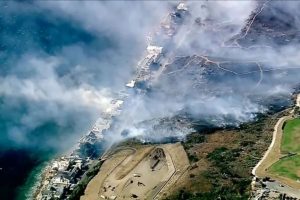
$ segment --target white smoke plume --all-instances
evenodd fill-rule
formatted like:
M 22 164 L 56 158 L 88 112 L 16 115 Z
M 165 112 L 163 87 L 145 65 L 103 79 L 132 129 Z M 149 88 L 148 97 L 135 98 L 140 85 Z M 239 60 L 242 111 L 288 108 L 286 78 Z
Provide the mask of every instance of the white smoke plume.
M 255 19 L 257 13 L 264 16 L 261 20 L 276 14 L 283 25 L 288 23 L 296 29 L 299 27 L 299 17 L 295 9 L 299 7 L 299 2 L 289 2 L 285 4 L 278 2 L 235 1 L 187 1 L 189 12 L 188 20 L 181 25 L 173 39 L 173 48 L 168 51 L 168 65 L 152 84 L 152 91 L 148 96 L 132 95 L 133 99 L 124 106 L 122 114 L 118 119 L 119 125 L 113 137 L 118 138 L 121 131 L 125 129 L 132 129 L 132 135 L 139 135 L 148 131 L 142 123 L 156 119 L 172 118 L 185 111 L 195 117 L 205 117 L 217 125 L 226 125 L 228 119 L 239 123 L 254 119 L 255 113 L 267 111 L 267 106 L 262 102 L 270 97 L 292 94 L 297 81 L 299 64 L 297 59 L 299 50 L 299 43 L 284 41 L 279 45 L 270 37 L 271 33 L 280 39 L 290 33 L 276 31 L 276 24 L 268 29 L 262 29 L 266 34 L 255 32 L 254 28 L 259 29 L 261 24 L 267 25 L 272 21 L 260 22 Z M 141 1 L 38 1 L 31 4 L 22 2 L 3 4 L 8 16 L 12 14 L 29 14 L 36 13 L 58 27 L 65 20 L 75 29 L 83 30 L 88 33 L 87 40 L 91 37 L 97 38 L 89 43 L 78 41 L 60 45 L 57 50 L 51 53 L 38 45 L 25 54 L 11 56 L 17 60 L 8 71 L 1 74 L 0 91 L 5 107 L 13 107 L 12 102 L 25 100 L 28 110 L 17 127 L 10 128 L 8 138 L 20 145 L 31 145 L 30 137 L 26 134 L 49 119 L 54 119 L 60 124 L 67 124 L 66 118 L 71 115 L 77 123 L 74 139 L 83 131 L 88 129 L 92 123 L 108 105 L 118 91 L 123 90 L 124 84 L 134 76 L 135 67 L 147 45 L 147 36 L 159 30 L 162 21 L 176 6 L 178 2 Z M 57 40 L 64 35 L 71 38 L 75 35 L 70 32 L 62 32 L 50 41 Z M 185 129 L 167 131 L 170 135 L 177 131 L 180 136 L 191 130 Z M 160 45 L 160 39 L 155 33 L 152 40 Z M 288 16 L 290 20 L 286 21 L 287 13 L 295 13 Z M 55 146 L 55 138 L 50 145 Z M 100 49 L 101 43 L 106 47 Z M 291 67 L 295 70 L 291 73 Z M 70 114 L 74 112 L 79 115 Z

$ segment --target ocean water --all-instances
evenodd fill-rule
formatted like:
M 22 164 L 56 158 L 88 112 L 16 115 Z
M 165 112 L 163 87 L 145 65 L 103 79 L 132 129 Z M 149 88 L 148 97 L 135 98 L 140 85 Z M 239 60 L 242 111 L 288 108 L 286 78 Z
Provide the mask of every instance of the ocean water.
M 36 182 L 38 177 L 38 175 L 43 167 L 42 161 L 52 157 L 49 155 L 44 154 L 35 152 L 34 154 L 32 150 L 18 149 L 19 150 L 13 149 L 15 150 L 1 150 L 0 163 L 2 168 L 0 178 L 1 176 L 0 183 L 0 191 L 1 199 L 9 200 L 10 199 L 26 199 L 26 195 L 28 195 Z M 43 158 L 40 158 L 42 154 Z
M 17 200 L 32 199 L 32 195 L 34 194 L 36 188 L 39 184 L 40 179 L 41 181 L 41 176 L 43 172 L 43 171 L 49 162 L 45 161 L 41 163 L 40 163 L 33 168 L 27 177 L 25 183 L 20 187 L 18 187 L 16 194 L 17 194 L 16 197 Z M 52 156 L 49 156 L 49 160 L 51 157 Z
M 18 110 L 12 107 L 1 107 L 4 105 L 0 105 L 0 113 L 5 113 L 0 118 L 1 136 L 0 159 L 0 199 L 8 200 L 13 199 L 25 199 L 25 193 L 26 195 L 31 187 L 35 184 L 37 176 L 44 165 L 43 164 L 64 150 L 61 146 L 57 147 L 52 143 L 60 143 L 65 140 L 66 144 L 65 148 L 70 148 L 67 141 L 74 144 L 77 137 L 73 137 L 73 139 L 68 139 L 72 134 L 79 135 L 82 131 L 86 131 L 93 120 L 90 117 L 90 122 L 86 122 L 86 125 L 81 128 L 75 127 L 76 119 L 77 118 L 67 117 L 65 124 L 59 124 L 54 120 L 48 120 L 43 122 L 40 126 L 36 127 L 32 130 L 28 131 L 24 127 L 24 133 L 30 142 L 22 143 L 13 140 L 9 135 L 11 130 L 17 127 L 23 128 L 24 125 L 18 123 L 18 122 L 26 112 L 22 109 Z M 28 104 L 24 102 L 24 110 Z M 89 117 L 87 113 L 85 117 Z
M 89 85 L 97 87 L 97 81 L 101 80 L 101 66 L 97 60 L 102 52 L 113 50 L 116 46 L 107 36 L 97 33 L 97 35 L 85 30 L 75 22 L 71 22 L 66 19 L 32 6 L 30 2 L 18 1 L 18 5 L 14 2 L 0 2 L 0 88 L 5 88 L 10 92 L 0 92 L 0 200 L 24 199 L 36 182 L 39 174 L 47 161 L 72 147 L 80 136 L 86 132 L 98 116 L 96 111 L 90 110 L 73 105 L 66 105 L 62 102 L 56 103 L 47 100 L 38 100 L 32 99 L 16 90 L 6 85 L 6 77 L 14 77 L 15 79 L 28 80 L 36 78 L 34 72 L 26 62 L 26 58 L 38 57 L 39 59 L 46 60 L 50 57 L 63 57 L 64 61 L 55 70 L 57 78 L 66 87 L 75 88 L 84 81 Z M 72 74 L 73 68 L 78 65 L 88 66 L 85 70 L 77 74 Z M 94 73 L 100 76 L 89 78 Z M 39 68 L 43 71 L 43 61 Z M 84 55 L 78 56 L 78 51 L 83 53 Z M 96 60 L 91 64 L 92 59 Z M 66 82 L 64 77 L 68 77 Z M 81 77 L 89 77 L 84 79 Z

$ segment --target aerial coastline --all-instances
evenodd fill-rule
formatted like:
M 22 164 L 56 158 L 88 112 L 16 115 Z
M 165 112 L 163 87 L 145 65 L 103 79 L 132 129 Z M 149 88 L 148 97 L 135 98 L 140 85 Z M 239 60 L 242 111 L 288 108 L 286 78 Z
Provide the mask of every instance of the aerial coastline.
M 16 2 L 0 4 L 0 10 L 5 11 L 4 18 L 0 18 L 0 28 L 3 21 L 6 33 L 13 41 L 9 49 L 17 50 L 11 55 L 6 54 L 6 43 L 0 46 L 0 59 L 10 60 L 0 77 L 0 110 L 6 114 L 0 117 L 0 129 L 5 131 L 0 137 L 0 165 L 0 199 L 68 200 L 143 199 L 163 200 L 214 199 L 230 200 L 235 199 L 264 200 L 300 200 L 300 174 L 299 170 L 300 156 L 299 138 L 300 122 L 300 69 L 298 59 L 300 50 L 299 17 L 295 10 L 300 3 L 263 0 L 242 2 L 200 1 L 158 2 L 154 1 L 98 2 Z M 18 27 L 24 21 L 30 21 L 30 25 L 12 32 L 14 26 Z M 32 50 L 17 51 L 32 44 Z M 27 36 L 34 38 L 22 46 Z M 26 10 L 18 10 L 23 5 Z
M 90 156 L 85 157 L 80 156 L 80 151 L 85 151 L 83 146 L 86 144 L 93 145 L 104 140 L 105 135 L 103 133 L 104 131 L 109 129 L 112 119 L 118 116 L 122 111 L 122 105 L 126 98 L 130 98 L 125 93 L 120 93 L 119 97 L 112 101 L 110 107 L 106 109 L 106 112 L 102 113 L 102 117 L 98 119 L 98 120 L 90 132 L 81 138 L 77 145 L 73 149 L 69 155 L 62 156 L 52 161 L 47 165 L 42 173 L 41 180 L 39 180 L 40 184 L 36 187 L 32 197 L 39 200 L 51 198 L 51 196 L 55 198 L 68 198 L 68 195 L 72 194 L 72 190 L 74 189 L 86 170 L 94 163 L 93 159 L 90 159 Z M 139 62 L 136 73 L 136 78 L 130 81 L 126 86 L 128 88 L 134 88 L 136 83 L 143 82 L 150 82 L 151 74 L 156 72 L 151 70 L 149 66 L 153 63 L 157 63 L 162 57 L 162 47 L 152 45 L 148 45 L 146 56 Z M 187 11 L 187 7 L 181 2 L 177 7 L 177 12 L 181 12 L 183 13 Z M 66 177 L 62 178 L 64 174 L 68 174 L 71 173 L 71 179 Z M 138 92 L 142 93 L 143 88 L 138 88 Z M 69 166 L 72 163 L 77 163 L 74 165 Z M 168 33 L 170 37 L 173 34 Z M 102 155 L 96 154 L 96 157 Z M 172 29 L 174 35 L 174 28 L 173 30 Z M 80 174 L 78 178 L 78 174 Z

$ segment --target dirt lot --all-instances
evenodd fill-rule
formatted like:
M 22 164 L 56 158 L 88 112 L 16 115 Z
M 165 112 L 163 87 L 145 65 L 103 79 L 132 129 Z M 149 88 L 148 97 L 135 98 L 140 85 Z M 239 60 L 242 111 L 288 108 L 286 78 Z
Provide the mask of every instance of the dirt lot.
M 186 170 L 189 166 L 189 162 L 186 154 L 181 144 L 177 142 L 176 144 L 156 145 L 142 147 L 137 149 L 124 147 L 123 149 L 119 150 L 114 153 L 105 161 L 96 177 L 89 183 L 81 200 L 96 200 L 108 198 L 115 199 L 155 199 L 160 197 L 162 191 L 167 191 Z

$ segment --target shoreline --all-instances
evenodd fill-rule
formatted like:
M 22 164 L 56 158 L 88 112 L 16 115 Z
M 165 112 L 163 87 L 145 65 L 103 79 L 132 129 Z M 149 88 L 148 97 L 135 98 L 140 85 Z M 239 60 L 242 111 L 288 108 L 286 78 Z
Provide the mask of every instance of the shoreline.
M 50 161 L 44 161 L 33 169 L 26 180 L 26 181 L 18 190 L 16 199 L 18 200 L 22 200 L 27 199 L 25 200 L 35 199 L 36 194 L 35 196 L 36 191 L 39 191 L 40 187 L 40 181 L 44 180 L 43 174 L 46 172 L 46 167 L 48 166 Z
M 42 199 L 43 195 L 42 192 L 48 189 L 48 187 L 51 183 L 57 174 L 61 172 L 67 172 L 67 168 L 69 168 L 70 164 L 62 170 L 59 169 L 65 162 L 71 163 L 79 159 L 81 161 L 86 165 L 84 166 L 90 166 L 92 160 L 88 157 L 80 157 L 78 152 L 81 148 L 80 145 L 88 143 L 93 142 L 93 140 L 98 141 L 102 141 L 104 136 L 103 135 L 103 131 L 109 128 L 111 123 L 111 118 L 117 115 L 121 105 L 122 105 L 118 99 L 111 102 L 111 106 L 109 108 L 109 112 L 105 113 L 106 118 L 101 118 L 97 119 L 93 126 L 89 129 L 88 133 L 84 135 L 68 150 L 67 150 L 62 154 L 58 155 L 46 162 L 40 174 L 37 175 L 37 183 L 34 184 L 26 196 L 26 199 Z M 57 170 L 55 166 L 57 165 L 58 169 Z M 83 172 L 85 173 L 88 169 Z
M 48 177 L 49 179 L 49 171 L 50 173 L 49 164 L 51 163 L 48 163 L 43 169 L 41 172 L 42 173 L 37 176 L 39 177 L 38 180 L 40 180 L 40 183 L 38 184 L 33 185 L 33 186 L 30 196 L 27 198 L 31 198 L 34 199 L 38 198 L 38 195 L 42 192 L 43 186 L 42 182 L 43 184 L 47 179 Z
M 48 185 L 44 183 L 51 178 L 53 174 L 50 173 L 51 167 L 54 161 L 66 156 L 68 156 L 78 149 L 80 140 L 90 133 L 95 125 L 97 121 L 96 119 L 96 122 L 88 129 L 87 134 L 84 135 L 79 138 L 74 145 L 73 145 L 67 150 L 59 154 L 55 155 L 47 161 L 41 163 L 41 169 L 37 174 L 33 175 L 33 178 L 37 180 L 33 183 L 31 185 L 27 191 L 23 192 L 23 194 L 19 194 L 18 196 L 24 196 L 26 200 L 35 199 L 37 199 L 46 185 Z M 31 176 L 27 177 L 30 178 L 30 177 Z
M 42 199 L 39 197 L 48 198 L 52 198 L 52 197 L 60 199 L 70 197 L 67 195 L 72 195 L 75 189 L 91 166 L 92 161 L 98 160 L 99 156 L 94 158 L 81 154 L 84 152 L 91 150 L 90 148 L 97 148 L 95 144 L 100 144 L 104 139 L 105 135 L 104 131 L 110 129 L 113 118 L 121 114 L 123 102 L 130 96 L 130 92 L 122 95 L 123 91 L 119 91 L 117 97 L 111 101 L 111 106 L 102 113 L 103 115 L 98 119 L 90 132 L 79 139 L 81 140 L 70 150 L 66 156 L 61 155 L 51 160 L 41 175 L 40 186 L 37 187 L 34 193 L 36 199 Z M 145 52 L 145 56 L 143 56 L 137 64 L 137 69 L 136 69 L 132 80 L 123 87 L 128 88 L 134 88 L 138 95 L 143 95 L 146 88 L 140 87 L 134 84 L 140 82 L 150 82 L 153 80 L 153 76 L 158 76 L 160 71 L 158 70 L 151 69 L 150 65 L 153 63 L 160 63 L 162 68 L 163 68 L 168 58 L 163 52 L 163 47 L 150 44 L 153 41 L 150 41 Z M 162 32 L 162 34 L 166 34 L 170 38 L 167 40 L 172 40 L 172 37 L 175 32 L 172 28 L 177 28 L 181 26 L 174 21 L 171 21 L 175 19 L 170 18 L 166 23 L 170 23 L 170 26 L 166 29 L 172 30 L 171 34 L 169 33 Z M 184 3 L 180 3 L 176 8 L 176 11 L 186 13 L 187 9 Z M 97 149 L 91 149 L 93 153 Z M 169 11 L 174 13 L 174 10 Z M 103 152 L 104 156 L 106 151 Z M 163 28 L 162 31 L 166 31 Z M 68 174 L 65 178 L 65 174 Z

